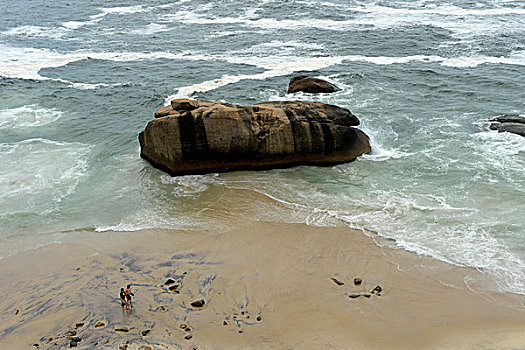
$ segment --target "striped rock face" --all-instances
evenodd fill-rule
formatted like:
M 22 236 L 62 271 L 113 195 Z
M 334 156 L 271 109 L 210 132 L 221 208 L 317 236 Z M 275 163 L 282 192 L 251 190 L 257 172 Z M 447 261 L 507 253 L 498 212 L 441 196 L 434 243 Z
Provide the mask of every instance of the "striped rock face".
M 226 103 L 184 99 L 172 100 L 171 106 L 163 107 L 156 112 L 155 117 L 139 135 L 141 157 L 147 160 L 154 166 L 166 171 L 172 175 L 197 174 L 238 170 L 279 168 L 300 165 L 330 165 L 351 161 L 360 155 L 371 151 L 368 135 L 353 127 L 359 125 L 359 121 L 349 110 L 335 106 L 316 102 L 288 101 L 265 102 L 253 105 L 234 105 Z

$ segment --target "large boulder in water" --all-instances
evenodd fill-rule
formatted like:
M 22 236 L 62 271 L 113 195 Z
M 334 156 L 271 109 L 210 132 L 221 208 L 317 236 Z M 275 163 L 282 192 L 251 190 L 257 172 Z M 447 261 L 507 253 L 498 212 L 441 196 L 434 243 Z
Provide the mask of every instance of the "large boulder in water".
M 355 128 L 360 122 L 349 110 L 335 106 L 316 102 L 289 101 L 265 102 L 253 105 L 234 105 L 226 103 L 183 99 L 172 100 L 171 105 L 160 109 L 139 136 L 141 156 L 153 165 L 174 175 L 229 171 L 245 169 L 261 169 L 287 167 L 298 165 L 329 165 L 351 161 L 363 154 L 371 151 L 369 139 L 365 133 Z
M 303 92 L 310 93 L 332 93 L 340 90 L 338 87 L 331 83 L 321 79 L 305 75 L 302 75 L 293 77 L 290 81 L 287 93 Z
M 508 132 L 520 135 L 525 137 L 525 115 L 512 114 L 510 115 L 504 115 L 490 120 L 493 122 L 490 126 L 490 129 L 495 130 L 499 132 Z

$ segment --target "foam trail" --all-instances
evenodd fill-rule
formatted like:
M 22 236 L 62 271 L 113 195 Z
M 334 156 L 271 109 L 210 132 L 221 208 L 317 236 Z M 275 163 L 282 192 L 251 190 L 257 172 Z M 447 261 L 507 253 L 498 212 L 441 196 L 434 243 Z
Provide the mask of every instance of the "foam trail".
M 20 128 L 40 126 L 52 123 L 59 119 L 64 115 L 61 111 L 54 109 L 48 109 L 42 108 L 35 104 L 12 109 L 0 110 L 0 128 L 8 127 L 11 128 Z

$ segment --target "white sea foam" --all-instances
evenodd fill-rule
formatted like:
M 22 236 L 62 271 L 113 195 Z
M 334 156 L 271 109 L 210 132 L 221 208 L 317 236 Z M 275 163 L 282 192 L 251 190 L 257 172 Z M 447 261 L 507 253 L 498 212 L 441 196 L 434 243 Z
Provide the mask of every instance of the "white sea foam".
M 140 35 L 150 35 L 161 32 L 169 31 L 170 29 L 164 25 L 155 23 L 150 23 L 150 24 L 144 27 L 131 30 L 129 33 L 131 34 Z
M 35 37 L 40 37 L 52 39 L 57 40 L 63 40 L 65 35 L 69 33 L 69 29 L 64 27 L 60 27 L 52 28 L 39 26 L 25 25 L 24 26 L 14 27 L 2 32 L 1 35 L 6 36 L 12 36 Z
M 21 142 L 0 144 L 0 216 L 16 213 L 44 213 L 54 211 L 59 203 L 74 192 L 78 183 L 87 170 L 90 147 L 79 143 L 53 141 L 45 139 L 28 139 Z
M 56 121 L 64 115 L 60 110 L 42 108 L 35 104 L 11 109 L 0 110 L 0 128 L 10 127 L 11 128 L 21 128 L 41 126 L 52 123 Z

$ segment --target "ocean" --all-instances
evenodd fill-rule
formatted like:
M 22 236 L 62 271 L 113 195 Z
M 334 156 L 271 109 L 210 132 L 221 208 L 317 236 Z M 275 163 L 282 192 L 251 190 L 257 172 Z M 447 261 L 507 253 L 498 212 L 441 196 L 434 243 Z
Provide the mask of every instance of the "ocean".
M 499 0 L 460 1 L 456 0 L 385 1 L 335 0 L 227 0 L 64 1 L 22 0 L 1 2 L 0 27 L 0 258 L 95 231 L 107 232 L 162 228 L 193 230 L 231 228 L 251 221 L 294 222 L 324 226 L 347 225 L 402 249 L 485 272 L 486 281 L 473 281 L 482 288 L 525 295 L 525 137 L 489 130 L 489 119 L 507 113 L 525 114 L 525 1 Z M 351 163 L 330 167 L 303 166 L 287 169 L 173 177 L 153 168 L 139 157 L 138 135 L 159 107 L 181 97 L 245 104 L 273 100 L 313 100 L 349 108 L 361 121 L 361 127 L 371 138 L 373 152 Z M 290 77 L 304 73 L 329 80 L 341 88 L 336 94 L 285 94 Z

